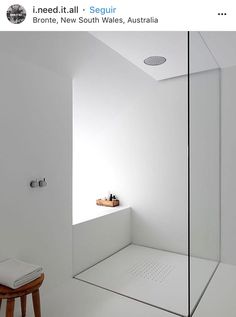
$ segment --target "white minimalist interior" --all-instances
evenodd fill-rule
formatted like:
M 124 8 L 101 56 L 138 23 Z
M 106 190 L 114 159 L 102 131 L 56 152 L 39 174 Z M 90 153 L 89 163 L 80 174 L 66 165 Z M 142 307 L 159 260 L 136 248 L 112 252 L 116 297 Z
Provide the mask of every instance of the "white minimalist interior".
M 107 45 L 97 45 L 96 56 L 86 62 L 73 81 L 74 123 L 74 176 L 74 185 L 73 242 L 74 265 L 73 270 L 75 274 L 94 266 L 77 277 L 88 282 L 184 316 L 188 315 L 188 264 L 186 256 L 188 252 L 188 197 L 187 193 L 188 177 L 187 139 L 188 135 L 187 114 L 188 103 L 187 96 L 187 61 L 186 57 L 187 39 L 185 32 L 163 33 L 155 41 L 155 32 L 145 33 L 119 33 L 113 37 L 111 33 L 93 33 L 93 35 Z M 192 113 L 191 120 L 191 161 L 193 167 L 191 171 L 192 188 L 191 243 L 191 254 L 196 257 L 205 259 L 207 268 L 204 275 L 201 268 L 191 262 L 191 268 L 196 279 L 192 280 L 191 311 L 194 309 L 217 265 L 219 258 L 219 78 L 218 66 L 198 33 L 194 33 L 192 38 L 193 52 L 197 46 L 200 51 L 192 57 L 191 64 Z M 116 244 L 116 248 L 104 253 L 100 246 L 105 246 L 106 242 L 96 244 L 96 252 L 102 256 L 93 256 L 95 248 L 84 241 L 101 241 L 102 231 L 99 237 L 95 234 L 104 220 L 100 219 L 99 224 L 93 220 L 83 223 L 83 215 L 99 214 L 100 207 L 95 211 L 94 202 L 97 197 L 102 197 L 108 191 L 117 193 L 124 206 L 131 205 L 130 240 L 126 239 L 126 246 L 131 243 L 140 246 L 145 246 L 147 251 L 155 249 L 157 257 L 156 262 L 161 250 L 182 254 L 182 265 L 177 265 L 176 276 L 184 276 L 182 284 L 173 277 L 165 292 L 155 284 L 151 287 L 141 278 L 139 285 L 127 283 L 125 272 L 130 270 L 131 250 L 127 248 L 128 257 L 122 257 L 124 244 Z M 165 54 L 167 61 L 159 69 L 146 66 L 143 62 L 149 51 L 155 51 L 157 46 L 162 49 L 160 55 L 167 51 L 171 53 L 176 52 L 179 63 L 174 63 L 181 71 L 173 67 L 171 54 Z M 115 279 L 115 273 L 123 262 L 123 271 Z M 170 302 L 167 296 L 168 291 L 176 301 Z M 175 40 L 179 43 L 178 50 L 174 52 Z M 112 274 L 109 284 L 104 276 Z M 127 290 L 122 288 L 117 282 L 127 285 Z M 115 230 L 117 224 L 106 226 Z M 83 259 L 90 259 L 87 266 Z M 164 295 L 162 297 L 155 295 L 159 292 Z M 142 263 L 142 251 L 139 259 Z M 208 128 L 209 118 L 212 122 Z M 108 257 L 105 261 L 95 264 Z M 91 233 L 90 226 L 94 228 Z
M 42 291 L 42 316 L 72 317 L 141 316 L 153 317 L 188 316 L 190 312 L 195 317 L 221 316 L 234 317 L 236 313 L 234 295 L 236 291 L 235 214 L 235 132 L 236 32 L 190 32 L 190 74 L 188 87 L 188 37 L 186 32 L 1 32 L 0 81 L 1 114 L 0 118 L 2 178 L 1 184 L 0 261 L 11 257 L 42 265 L 46 276 Z M 96 199 L 105 197 L 108 191 L 116 194 L 122 204 L 114 208 L 96 206 Z M 148 66 L 142 61 L 152 55 L 165 56 L 166 62 L 158 66 Z M 29 186 L 30 181 L 46 177 L 47 187 L 34 189 Z M 30 302 L 27 315 L 33 316 Z M 3 303 L 0 316 L 5 312 Z

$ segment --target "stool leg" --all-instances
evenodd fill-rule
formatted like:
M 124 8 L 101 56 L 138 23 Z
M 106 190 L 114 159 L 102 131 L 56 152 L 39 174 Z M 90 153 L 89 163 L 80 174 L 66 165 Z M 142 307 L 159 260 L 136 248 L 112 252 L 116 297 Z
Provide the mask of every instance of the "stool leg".
M 2 299 L 0 299 L 0 308 L 1 310 Z
M 36 291 L 32 293 L 33 305 L 35 317 L 41 317 L 40 302 L 40 298 L 39 289 L 37 290 Z
M 13 317 L 14 315 L 14 309 L 15 299 L 13 298 L 9 298 L 11 299 L 7 299 L 6 315 L 6 317 Z
M 25 295 L 26 296 L 22 296 L 21 299 L 21 307 L 22 317 L 25 317 L 26 315 L 26 302 L 27 296 Z

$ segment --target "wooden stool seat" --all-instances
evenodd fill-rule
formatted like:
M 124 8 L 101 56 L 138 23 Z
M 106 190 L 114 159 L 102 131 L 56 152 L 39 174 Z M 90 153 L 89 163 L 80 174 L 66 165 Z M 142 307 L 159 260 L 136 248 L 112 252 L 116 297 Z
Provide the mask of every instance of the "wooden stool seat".
M 39 288 L 43 282 L 44 278 L 44 274 L 43 273 L 40 277 L 29 283 L 21 287 L 16 289 L 12 289 L 3 285 L 0 285 L 0 309 L 1 307 L 2 299 L 7 299 L 6 316 L 7 317 L 13 317 L 14 315 L 14 308 L 15 298 L 16 298 L 20 297 L 21 301 L 21 305 L 22 317 L 26 317 L 26 297 L 28 294 L 32 294 L 34 313 L 35 313 L 35 317 L 41 317 L 40 302 Z

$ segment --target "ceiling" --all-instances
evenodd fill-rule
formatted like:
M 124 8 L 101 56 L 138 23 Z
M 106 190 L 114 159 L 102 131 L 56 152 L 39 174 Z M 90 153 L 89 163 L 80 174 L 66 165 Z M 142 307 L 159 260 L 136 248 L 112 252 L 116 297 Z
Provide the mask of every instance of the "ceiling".
M 188 71 L 188 36 L 187 32 L 175 32 L 160 31 L 156 32 L 89 32 L 95 37 L 117 52 L 125 58 L 155 79 L 160 80 L 185 75 Z M 194 73 L 216 68 L 217 65 L 210 52 L 204 42 L 199 32 L 192 32 L 190 35 L 190 53 L 191 57 L 190 62 L 190 71 Z M 167 59 L 164 64 L 157 66 L 149 66 L 144 64 L 143 60 L 149 56 L 163 56 Z
M 187 32 L 172 32 L 160 31 L 158 32 L 91 32 L 92 35 L 113 49 L 155 79 L 160 80 L 172 77 L 175 77 L 187 74 Z M 194 73 L 211 69 L 228 67 L 236 65 L 236 32 L 217 32 L 190 32 L 190 72 Z M 166 63 L 159 66 L 148 66 L 143 63 L 144 58 L 153 55 L 163 56 L 167 59 Z
M 111 49 L 137 67 L 156 80 L 160 80 L 180 76 L 187 73 L 187 32 L 175 32 L 157 31 L 155 32 L 46 32 L 0 32 L 1 51 L 15 55 L 28 62 L 40 65 L 53 70 L 73 77 L 84 65 L 84 61 L 93 58 L 99 52 L 105 52 L 106 48 Z M 218 67 L 217 64 L 222 68 L 236 65 L 236 32 L 190 32 L 190 68 L 191 72 L 198 72 Z M 163 56 L 168 60 L 160 66 L 148 66 L 142 61 L 147 57 L 153 55 Z
M 89 32 L 95 37 L 117 52 L 132 63 L 157 80 L 173 77 L 180 76 L 187 73 L 187 32 Z M 166 57 L 166 61 L 164 64 L 157 66 L 149 66 L 143 63 L 145 58 L 155 55 Z

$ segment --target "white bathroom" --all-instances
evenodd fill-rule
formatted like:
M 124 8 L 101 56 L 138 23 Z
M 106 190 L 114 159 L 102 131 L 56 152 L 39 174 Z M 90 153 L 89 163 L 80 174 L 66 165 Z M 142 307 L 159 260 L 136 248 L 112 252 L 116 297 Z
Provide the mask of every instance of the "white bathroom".
M 156 317 L 187 316 L 202 317 L 235 316 L 236 310 L 233 295 L 236 290 L 236 254 L 233 249 L 236 238 L 234 207 L 235 177 L 235 124 L 236 32 L 154 32 L 0 32 L 0 42 L 1 151 L 2 179 L 1 183 L 0 260 L 13 259 L 39 265 L 44 273 L 44 280 L 40 287 L 41 317 L 75 317 L 138 316 Z M 26 316 L 34 316 L 34 303 L 28 295 Z M 15 316 L 21 315 L 20 301 L 15 299 Z M 0 316 L 5 316 L 6 304 L 3 298 Z

